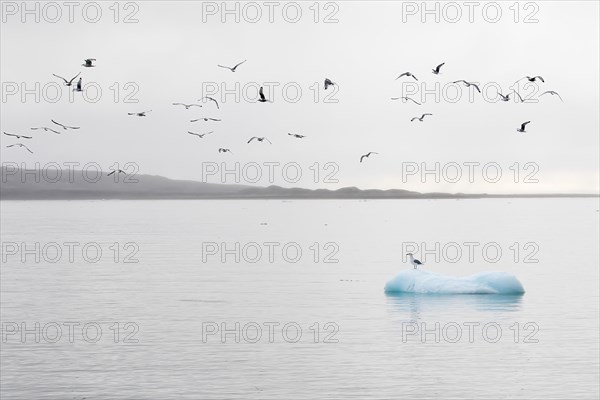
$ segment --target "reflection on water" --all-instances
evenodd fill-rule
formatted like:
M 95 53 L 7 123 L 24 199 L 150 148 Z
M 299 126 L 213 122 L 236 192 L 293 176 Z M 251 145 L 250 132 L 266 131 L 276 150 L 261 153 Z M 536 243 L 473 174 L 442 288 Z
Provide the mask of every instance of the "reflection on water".
M 410 315 L 410 320 L 415 321 L 437 315 L 458 315 L 469 314 L 473 312 L 480 312 L 507 313 L 520 311 L 524 295 L 503 295 L 481 294 L 432 294 L 410 293 L 387 293 L 386 298 L 389 309 L 403 316 Z

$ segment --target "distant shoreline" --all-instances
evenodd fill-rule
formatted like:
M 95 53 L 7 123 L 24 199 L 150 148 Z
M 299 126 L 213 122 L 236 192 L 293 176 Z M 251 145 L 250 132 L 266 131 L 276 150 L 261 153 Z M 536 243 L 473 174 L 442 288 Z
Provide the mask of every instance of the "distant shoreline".
M 259 186 L 218 183 L 208 183 L 186 180 L 176 180 L 154 175 L 135 175 L 136 181 L 131 183 L 116 179 L 102 171 L 95 182 L 85 181 L 81 172 L 74 170 L 70 178 L 62 174 L 55 180 L 50 181 L 38 178 L 43 174 L 38 170 L 7 170 L 2 168 L 2 181 L 0 185 L 0 201 L 59 200 L 271 200 L 391 200 L 420 199 L 424 200 L 447 199 L 528 198 L 600 198 L 599 193 L 589 194 L 580 193 L 572 194 L 511 194 L 457 193 L 432 192 L 424 193 L 401 189 L 360 189 L 356 187 L 345 187 L 337 189 L 324 189 L 288 188 L 274 185 L 268 186 Z M 38 176 L 37 180 L 24 178 L 28 176 Z
M 167 200 L 471 200 L 494 199 L 547 199 L 570 198 L 600 198 L 600 194 L 550 194 L 546 195 L 534 194 L 496 194 L 474 195 L 464 195 L 460 196 L 452 195 L 428 196 L 424 194 L 420 196 L 397 197 L 383 196 L 362 197 L 358 196 L 324 196 L 320 197 L 316 196 L 271 196 L 267 195 L 259 196 L 124 196 L 120 195 L 110 196 L 67 196 L 63 193 L 52 196 L 33 197 L 27 196 L 0 196 L 0 201 L 43 201 L 52 200 L 59 201 L 116 200 L 146 200 L 150 201 Z

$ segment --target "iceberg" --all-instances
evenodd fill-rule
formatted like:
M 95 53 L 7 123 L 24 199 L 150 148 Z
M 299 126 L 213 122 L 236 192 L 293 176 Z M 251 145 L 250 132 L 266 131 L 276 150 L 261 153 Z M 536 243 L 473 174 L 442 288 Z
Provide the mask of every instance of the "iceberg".
M 520 281 L 513 275 L 506 272 L 493 271 L 480 273 L 464 277 L 453 277 L 435 273 L 420 269 L 403 270 L 399 273 L 385 285 L 385 292 L 390 294 L 399 293 L 465 294 L 523 294 L 525 291 Z

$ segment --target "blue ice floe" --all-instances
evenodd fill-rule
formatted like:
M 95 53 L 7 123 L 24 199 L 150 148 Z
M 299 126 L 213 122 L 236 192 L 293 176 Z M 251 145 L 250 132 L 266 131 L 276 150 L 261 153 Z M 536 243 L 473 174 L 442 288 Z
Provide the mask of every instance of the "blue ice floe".
M 485 272 L 463 277 L 452 277 L 439 274 L 420 269 L 403 270 L 385 285 L 385 293 L 397 293 L 468 294 L 523 294 L 525 291 L 521 283 L 514 275 L 504 272 Z

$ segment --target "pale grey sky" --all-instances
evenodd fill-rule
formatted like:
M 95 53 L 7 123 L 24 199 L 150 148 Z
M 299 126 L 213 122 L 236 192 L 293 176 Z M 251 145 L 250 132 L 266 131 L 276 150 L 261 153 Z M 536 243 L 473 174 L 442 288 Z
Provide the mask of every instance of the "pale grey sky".
M 162 175 L 170 178 L 202 180 L 203 164 L 226 162 L 225 167 L 262 165 L 263 178 L 257 184 L 268 185 L 266 163 L 277 162 L 273 184 L 332 189 L 350 185 L 362 188 L 399 188 L 428 192 L 434 191 L 503 193 L 598 192 L 599 188 L 599 3 L 595 1 L 558 1 L 514 2 L 478 2 L 470 23 L 468 8 L 458 1 L 463 18 L 451 24 L 456 11 L 446 2 L 427 2 L 430 8 L 438 7 L 440 22 L 435 22 L 435 14 L 422 15 L 421 2 L 340 1 L 320 4 L 316 24 L 314 2 L 277 2 L 271 23 L 264 2 L 253 3 L 261 7 L 262 19 L 251 24 L 255 9 L 240 1 L 239 24 L 231 14 L 222 22 L 222 2 L 120 2 L 119 23 L 114 22 L 113 2 L 99 3 L 103 14 L 97 23 L 86 22 L 81 12 L 86 2 L 79 3 L 70 24 L 66 6 L 60 21 L 53 24 L 54 11 L 39 3 L 40 23 L 31 15 L 22 23 L 21 2 L 3 2 L 1 31 L 2 131 L 34 135 L 33 139 L 24 141 L 35 153 L 4 146 L 20 141 L 2 135 L 2 162 L 24 162 L 27 167 L 54 162 L 98 163 L 106 170 L 115 163 L 135 162 L 140 173 Z M 547 90 L 559 91 L 564 101 L 547 94 L 536 103 L 493 102 L 496 83 L 507 94 L 516 80 L 526 75 L 542 75 L 545 80 L 534 97 Z M 87 85 L 94 81 L 103 93 L 95 104 L 76 93 L 72 102 L 65 86 L 59 101 L 49 102 L 56 81 L 52 73 L 70 78 L 81 71 L 88 98 L 96 95 Z M 209 102 L 200 109 L 175 107 L 172 102 L 192 103 L 201 98 L 208 83 L 234 92 L 238 83 L 240 101 L 220 91 L 212 96 L 224 101 L 219 111 Z M 456 184 L 442 175 L 437 183 L 432 175 L 402 175 L 416 164 L 419 168 L 460 164 L 463 177 Z M 468 89 L 458 85 L 463 97 L 454 104 L 443 97 L 456 95 L 456 88 L 447 84 L 462 79 L 488 86 L 487 98 L 478 94 L 470 102 Z M 51 119 L 82 128 L 59 135 L 29 129 L 34 126 L 52 126 Z M 271 82 L 280 85 L 267 95 L 273 103 L 254 103 L 255 86 Z M 283 178 L 282 164 L 298 162 L 303 177 L 294 184 Z M 484 163 L 501 167 L 502 179 L 490 184 L 481 176 Z M 424 85 L 412 97 L 424 103 L 420 106 L 389 100 L 417 87 L 413 83 Z M 326 76 L 336 83 L 335 103 L 325 103 L 322 85 Z M 49 90 L 37 104 L 33 94 L 21 99 L 22 86 L 34 90 L 36 82 Z M 282 87 L 287 85 L 293 98 L 295 86 L 303 91 L 296 103 L 283 99 Z M 296 3 L 303 12 L 297 24 L 286 21 L 282 12 L 284 5 L 292 19 Z M 129 81 L 140 89 L 133 97 L 139 104 L 125 103 Z M 267 136 L 274 144 L 246 143 L 251 136 Z M 97 58 L 97 68 L 85 68 L 80 65 L 85 57 Z M 223 121 L 190 123 L 192 117 L 218 117 Z M 232 65 L 247 59 L 234 74 L 216 64 Z M 186 131 L 214 133 L 202 139 L 188 135 Z M 122 23 L 122 19 L 133 11 L 138 23 Z M 126 113 L 153 109 L 144 119 Z M 473 183 L 467 178 L 469 162 L 475 162 Z M 359 164 L 359 156 L 370 151 L 380 152 Z M 532 120 L 524 134 L 516 132 L 521 122 Z M 323 177 L 334 170 L 337 183 L 327 183 Z M 407 70 L 420 79 L 394 78 Z M 424 113 L 435 114 L 421 122 L 409 120 Z M 431 69 L 445 61 L 441 75 L 431 74 Z M 491 23 L 497 4 L 502 13 L 497 23 Z M 230 148 L 234 154 L 218 154 L 218 147 Z M 316 161 L 321 171 L 316 183 L 313 175 Z M 337 22 L 324 23 L 323 18 L 332 13 Z M 540 183 L 523 183 L 529 173 Z M 218 174 L 205 180 L 214 183 L 222 181 Z M 306 135 L 302 140 L 290 137 L 288 132 Z M 93 7 L 88 5 L 87 19 L 94 17 Z M 321 98 L 315 103 L 315 82 Z M 435 101 L 436 82 L 441 100 Z M 230 174 L 223 181 L 236 183 Z M 205 13 L 217 7 L 215 16 Z M 121 88 L 115 102 L 115 87 Z M 521 171 L 515 183 L 515 168 Z M 526 17 L 539 22 L 524 23 Z M 333 162 L 337 168 L 323 166 Z

